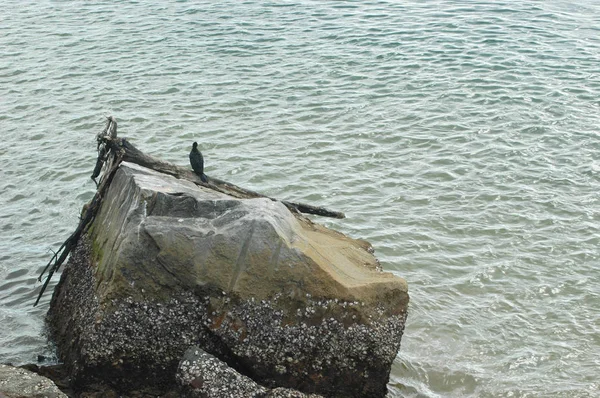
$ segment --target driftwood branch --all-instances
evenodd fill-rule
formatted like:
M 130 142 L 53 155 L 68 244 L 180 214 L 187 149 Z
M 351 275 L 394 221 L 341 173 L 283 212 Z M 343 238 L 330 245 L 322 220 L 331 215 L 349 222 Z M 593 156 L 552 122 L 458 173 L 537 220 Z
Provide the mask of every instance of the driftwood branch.
M 109 141 L 111 146 L 119 147 L 124 151 L 123 160 L 140 165 L 165 174 L 171 175 L 177 178 L 191 181 L 198 185 L 204 186 L 237 198 L 257 198 L 262 197 L 277 201 L 277 199 L 238 186 L 217 178 L 208 176 L 208 183 L 203 182 L 191 169 L 175 165 L 153 157 L 142 152 L 125 139 L 118 138 L 112 139 Z M 282 203 L 292 210 L 302 213 L 337 218 L 345 218 L 345 215 L 341 212 L 331 210 L 321 207 L 289 201 L 282 201 Z
M 91 224 L 99 210 L 102 198 L 108 189 L 110 182 L 122 159 L 123 152 L 117 148 L 107 147 L 103 144 L 101 148 L 99 140 L 98 150 L 99 154 L 96 166 L 93 173 L 92 178 L 97 185 L 97 191 L 91 201 L 86 206 L 77 228 L 53 255 L 48 263 L 42 271 L 38 279 L 40 283 L 47 271 L 47 275 L 36 300 L 33 306 L 37 306 L 53 275 L 61 266 L 67 258 L 70 253 L 76 246 L 81 236 Z M 116 137 L 116 120 L 109 116 L 105 130 L 97 136 L 107 134 Z M 100 170 L 105 162 L 107 155 L 113 161 L 109 163 L 105 173 L 102 178 L 99 185 L 95 179 L 100 175 Z
M 70 253 L 76 246 L 82 234 L 86 232 L 98 213 L 103 198 L 117 169 L 122 161 L 127 161 L 181 179 L 189 180 L 194 183 L 237 198 L 267 198 L 277 202 L 277 199 L 252 191 L 213 177 L 208 177 L 208 182 L 203 182 L 198 175 L 188 168 L 178 166 L 153 157 L 142 152 L 125 139 L 117 137 L 117 122 L 112 116 L 107 118 L 106 126 L 97 136 L 97 145 L 98 155 L 95 167 L 91 176 L 97 187 L 97 191 L 91 201 L 86 206 L 77 228 L 53 255 L 39 276 L 38 282 L 46 275 L 45 279 L 34 305 L 38 304 L 54 273 L 58 271 Z M 345 218 L 343 213 L 316 206 L 288 201 L 280 201 L 292 211 L 297 212 L 337 218 Z M 99 182 L 96 180 L 100 175 L 103 169 L 105 170 Z

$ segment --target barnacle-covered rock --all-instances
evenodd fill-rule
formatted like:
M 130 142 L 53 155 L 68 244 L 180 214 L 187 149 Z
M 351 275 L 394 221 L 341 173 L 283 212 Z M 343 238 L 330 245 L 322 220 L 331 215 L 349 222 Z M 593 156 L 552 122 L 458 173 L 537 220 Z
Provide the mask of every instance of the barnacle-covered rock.
M 248 377 L 241 374 L 217 358 L 207 353 L 198 347 L 194 346 L 187 350 L 179 364 L 177 375 L 177 379 L 181 387 L 181 393 L 183 397 L 192 398 L 200 398 L 207 397 L 218 398 L 241 397 L 255 398 L 264 396 L 268 390 Z
M 177 371 L 177 380 L 181 388 L 180 393 L 183 398 L 202 398 L 206 397 L 217 398 L 243 397 L 248 398 L 324 398 L 315 394 L 305 394 L 296 390 L 279 387 L 269 390 L 238 372 L 219 359 L 207 353 L 198 346 L 191 346 L 184 354 Z
M 27 370 L 7 365 L 0 364 L 0 397 L 5 398 L 67 398 L 67 395 L 60 391 L 56 385 L 49 379 Z
M 74 380 L 82 385 L 101 379 L 127 389 L 149 384 L 166 390 L 174 385 L 176 367 L 183 352 L 192 344 L 196 344 L 267 388 L 286 387 L 327 396 L 364 397 L 385 395 L 391 364 L 399 349 L 407 312 L 408 298 L 406 281 L 390 273 L 382 272 L 369 244 L 326 228 L 288 210 L 282 203 L 265 198 L 240 199 L 129 163 L 123 163 L 112 181 L 99 213 L 67 265 L 52 300 L 48 320 L 61 357 L 72 369 Z

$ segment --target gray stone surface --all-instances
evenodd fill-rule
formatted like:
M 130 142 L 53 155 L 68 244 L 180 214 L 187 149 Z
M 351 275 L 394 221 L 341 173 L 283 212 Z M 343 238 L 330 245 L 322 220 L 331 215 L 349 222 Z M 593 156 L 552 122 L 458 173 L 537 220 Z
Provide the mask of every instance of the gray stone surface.
M 202 398 L 206 397 L 215 398 L 226 398 L 245 397 L 249 398 L 262 397 L 268 390 L 249 378 L 242 375 L 217 358 L 207 353 L 197 346 L 187 350 L 179 365 L 177 375 L 177 379 L 182 389 L 182 396 L 192 398 Z
M 12 366 L 0 364 L 0 397 L 5 398 L 67 398 L 52 381 L 44 377 L 30 371 Z
M 322 398 L 322 395 L 312 394 L 305 394 L 293 389 L 283 388 L 279 387 L 268 391 L 264 396 L 264 398 Z
M 395 296 L 399 301 L 385 303 L 392 307 L 400 307 L 408 301 L 406 281 L 380 269 L 368 242 L 356 240 L 292 214 L 282 203 L 263 198 L 239 200 L 206 188 L 132 164 L 124 163 L 114 179 L 93 228 L 99 293 L 106 298 L 130 296 L 146 299 L 150 297 L 164 298 L 166 287 L 179 289 L 210 285 L 245 298 L 265 299 L 285 290 L 292 298 L 303 301 L 307 295 L 350 301 L 360 300 L 372 306 L 387 295 Z M 143 291 L 136 284 L 143 284 Z
M 316 394 L 305 394 L 296 390 L 285 388 L 268 389 L 258 384 L 248 377 L 242 375 L 217 358 L 205 352 L 199 346 L 193 346 L 186 351 L 178 367 L 177 380 L 181 388 L 182 397 L 191 398 L 235 398 L 239 397 L 256 398 L 324 398 Z
M 125 162 L 116 174 L 93 226 L 67 264 L 52 301 L 49 320 L 62 360 L 71 367 L 75 382 L 84 384 L 100 378 L 131 389 L 149 382 L 166 389 L 172 387 L 178 360 L 188 346 L 194 344 L 245 371 L 266 387 L 290 387 L 304 392 L 343 397 L 384 396 L 391 364 L 398 351 L 406 317 L 408 295 L 405 281 L 389 273 L 382 272 L 369 244 L 363 241 L 352 239 L 291 213 L 281 203 L 262 198 L 241 200 Z

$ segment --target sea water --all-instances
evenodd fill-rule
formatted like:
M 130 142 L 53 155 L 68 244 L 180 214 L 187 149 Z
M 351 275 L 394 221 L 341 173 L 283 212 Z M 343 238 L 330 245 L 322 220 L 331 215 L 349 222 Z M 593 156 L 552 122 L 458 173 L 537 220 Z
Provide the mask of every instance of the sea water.
M 186 167 L 192 141 L 199 141 L 208 174 L 273 197 L 328 207 L 348 215 L 342 220 L 314 217 L 315 221 L 372 243 L 384 269 L 408 280 L 411 301 L 405 333 L 390 376 L 389 397 L 600 397 L 600 3 L 596 0 L 582 1 L 232 1 L 4 1 L 0 15 L 0 362 L 27 363 L 52 352 L 42 331 L 51 291 L 34 307 L 40 270 L 77 225 L 81 207 L 96 191 L 89 177 L 96 161 L 95 134 L 102 130 L 106 116 L 113 115 L 119 122 L 119 133 L 147 153 Z

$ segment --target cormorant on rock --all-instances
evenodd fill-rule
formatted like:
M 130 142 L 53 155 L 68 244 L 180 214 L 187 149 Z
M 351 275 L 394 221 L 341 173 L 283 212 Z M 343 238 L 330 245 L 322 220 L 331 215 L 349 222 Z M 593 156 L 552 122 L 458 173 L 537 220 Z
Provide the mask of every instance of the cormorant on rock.
M 190 163 L 195 173 L 200 177 L 203 182 L 208 182 L 207 176 L 203 173 L 204 167 L 204 162 L 203 157 L 201 153 L 198 149 L 198 143 L 194 141 L 192 149 L 189 155 Z

